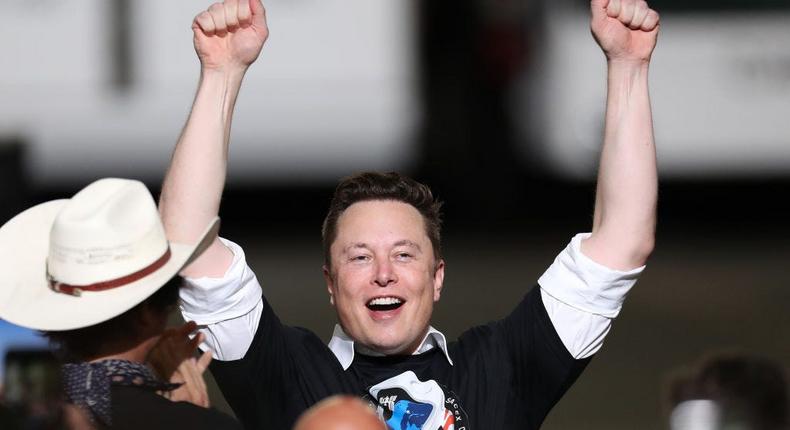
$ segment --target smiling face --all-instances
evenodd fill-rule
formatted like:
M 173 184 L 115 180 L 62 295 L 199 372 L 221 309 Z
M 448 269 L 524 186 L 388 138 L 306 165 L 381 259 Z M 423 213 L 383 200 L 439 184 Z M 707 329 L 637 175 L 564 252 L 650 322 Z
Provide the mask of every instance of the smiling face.
M 331 300 L 336 309 L 340 323 L 347 334 L 357 342 L 375 351 L 386 354 L 410 354 L 417 348 L 428 330 L 434 302 L 439 300 L 444 274 L 444 262 L 435 260 L 431 242 L 426 233 L 423 217 L 416 208 L 403 202 L 392 200 L 369 200 L 355 203 L 347 208 L 338 219 L 336 237 L 330 247 L 331 267 L 325 267 L 324 272 Z

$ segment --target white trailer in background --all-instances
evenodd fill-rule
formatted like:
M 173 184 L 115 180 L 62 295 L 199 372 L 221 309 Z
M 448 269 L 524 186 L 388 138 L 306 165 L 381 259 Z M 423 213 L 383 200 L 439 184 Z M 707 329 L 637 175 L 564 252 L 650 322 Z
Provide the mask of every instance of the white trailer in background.
M 660 172 L 663 176 L 679 178 L 755 177 L 786 176 L 790 170 L 790 22 L 790 7 L 781 10 L 711 11 L 691 12 L 661 11 L 661 32 L 650 70 L 650 80 Z M 531 158 L 538 157 L 558 175 L 576 179 L 590 179 L 595 175 L 602 136 L 605 105 L 605 59 L 590 35 L 588 9 L 580 6 L 582 2 L 550 2 L 547 6 L 545 45 L 537 65 L 538 75 L 528 77 L 524 88 L 530 88 L 519 100 L 519 113 L 515 118 L 533 116 L 524 133 L 525 140 L 540 145 L 525 147 L 525 155 Z
M 5 59 L 0 71 L 0 139 L 19 137 L 29 145 L 31 179 L 37 184 L 82 183 L 94 177 L 108 175 L 136 177 L 158 182 L 162 176 L 192 100 L 200 69 L 192 47 L 191 18 L 212 1 L 174 0 L 124 0 L 129 11 L 130 81 L 125 89 L 112 86 L 112 9 L 114 0 L 12 0 L 3 4 L 4 25 L 0 27 L 0 45 Z M 400 169 L 412 162 L 414 149 L 410 144 L 418 113 L 415 60 L 413 51 L 414 23 L 410 3 L 384 0 L 270 0 L 266 2 L 271 34 L 260 59 L 249 71 L 237 107 L 232 138 L 230 182 L 308 181 L 334 183 L 337 177 L 357 169 Z
M 198 65 L 191 46 L 190 20 L 210 0 L 8 0 L 3 4 L 4 25 L 0 27 L 0 45 L 5 61 L 0 70 L 0 141 L 19 139 L 27 143 L 30 178 L 38 185 L 80 184 L 102 175 L 128 176 L 159 182 L 188 111 L 197 81 Z M 259 61 L 250 69 L 237 108 L 232 139 L 230 179 L 231 183 L 334 183 L 337 177 L 358 169 L 404 169 L 419 158 L 414 139 L 421 116 L 417 82 L 415 9 L 413 2 L 378 0 L 268 0 L 271 36 Z M 662 32 L 651 69 L 651 89 L 661 174 L 670 178 L 760 177 L 788 174 L 790 163 L 790 7 L 732 13 L 662 11 Z M 588 31 L 588 11 L 581 1 L 546 1 L 545 33 L 540 56 L 524 80 L 525 94 L 515 94 L 514 122 L 524 127 L 523 155 L 564 177 L 587 180 L 594 176 L 601 141 L 605 99 L 605 64 Z M 113 87 L 112 5 L 123 1 L 128 9 L 129 81 L 123 88 Z

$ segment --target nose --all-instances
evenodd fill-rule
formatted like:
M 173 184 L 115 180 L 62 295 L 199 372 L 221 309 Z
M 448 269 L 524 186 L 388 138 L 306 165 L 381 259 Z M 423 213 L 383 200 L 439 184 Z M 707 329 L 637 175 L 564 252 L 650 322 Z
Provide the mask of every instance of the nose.
M 375 271 L 374 278 L 373 282 L 380 287 L 384 287 L 388 286 L 397 282 L 397 276 L 394 270 L 393 271 L 393 266 L 389 260 L 379 260 L 375 265 Z

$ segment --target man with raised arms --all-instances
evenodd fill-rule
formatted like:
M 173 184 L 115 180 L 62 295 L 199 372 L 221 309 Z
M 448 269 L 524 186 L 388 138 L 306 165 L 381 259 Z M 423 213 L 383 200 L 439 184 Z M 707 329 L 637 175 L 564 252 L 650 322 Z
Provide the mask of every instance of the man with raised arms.
M 524 282 L 525 297 L 505 319 L 470 329 L 452 343 L 430 324 L 433 306 L 442 293 L 445 265 L 441 255 L 439 206 L 426 186 L 399 174 L 362 173 L 340 180 L 323 227 L 326 287 L 339 320 L 328 346 L 308 331 L 283 325 L 268 302 L 239 245 L 219 237 L 198 260 L 184 271 L 190 286 L 181 291 L 183 316 L 202 325 L 207 345 L 214 353 L 213 373 L 230 405 L 246 427 L 270 430 L 291 428 L 299 415 L 310 406 L 333 394 L 351 394 L 368 399 L 391 429 L 536 429 L 601 345 L 628 292 L 643 269 L 654 243 L 657 178 L 647 72 L 658 31 L 658 15 L 642 0 L 592 0 L 592 33 L 606 56 L 608 72 L 607 108 L 592 232 L 576 235 L 537 282 Z M 226 0 L 197 15 L 193 23 L 195 48 L 201 63 L 201 78 L 191 114 L 179 140 L 163 185 L 160 208 L 171 241 L 191 242 L 218 212 L 225 178 L 232 112 L 243 76 L 258 55 L 269 32 L 260 0 Z

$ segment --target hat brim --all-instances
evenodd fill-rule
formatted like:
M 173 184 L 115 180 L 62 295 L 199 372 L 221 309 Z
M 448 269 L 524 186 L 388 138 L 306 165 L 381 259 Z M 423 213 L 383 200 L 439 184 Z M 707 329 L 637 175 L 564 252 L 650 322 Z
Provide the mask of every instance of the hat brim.
M 170 242 L 171 257 L 164 266 L 143 278 L 129 284 L 108 290 L 93 292 L 86 291 L 78 296 L 55 292 L 49 286 L 46 274 L 46 260 L 48 255 L 50 230 L 58 213 L 69 200 L 64 199 L 42 203 L 19 214 L 0 228 L 0 318 L 17 325 L 44 331 L 59 331 L 77 329 L 101 323 L 125 312 L 149 297 L 196 258 L 212 243 L 219 229 L 219 217 L 212 220 L 196 244 L 189 245 Z

